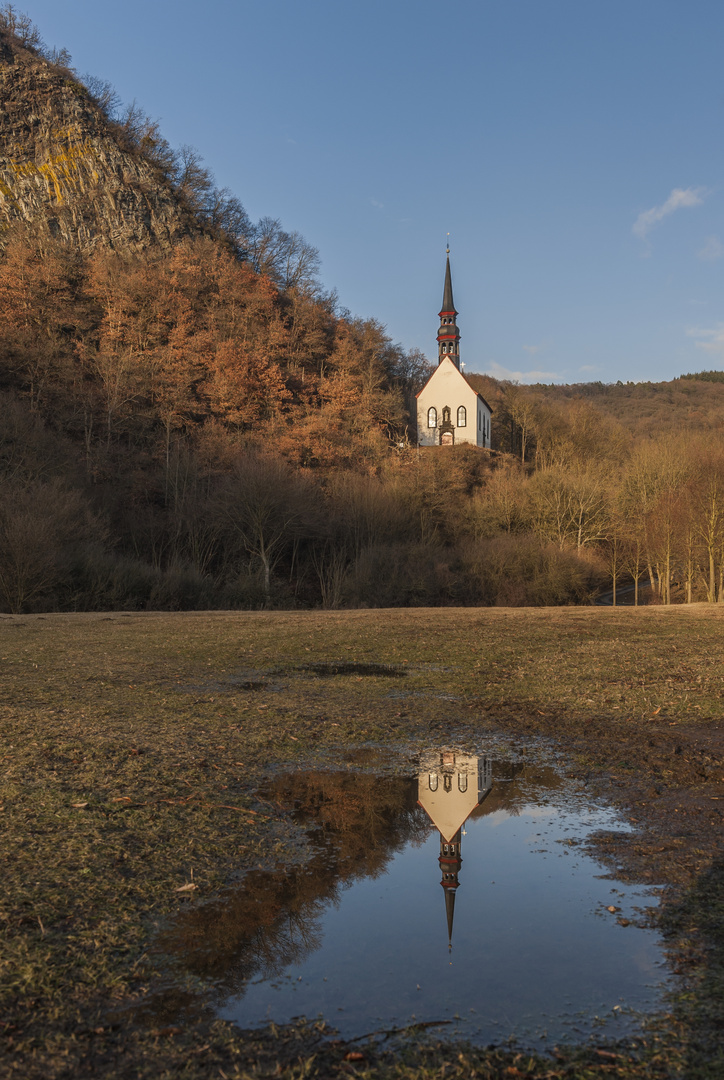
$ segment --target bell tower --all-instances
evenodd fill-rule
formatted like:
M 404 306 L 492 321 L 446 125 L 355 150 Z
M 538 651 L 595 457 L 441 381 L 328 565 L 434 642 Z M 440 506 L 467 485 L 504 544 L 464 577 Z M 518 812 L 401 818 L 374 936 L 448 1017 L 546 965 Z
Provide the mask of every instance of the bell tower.
M 449 358 L 460 371 L 460 355 L 459 348 L 460 334 L 456 322 L 457 311 L 454 306 L 449 254 L 449 241 L 446 250 L 446 265 L 442 309 L 439 314 L 440 320 L 440 325 L 437 336 L 438 348 L 438 362 L 441 363 L 445 358 Z

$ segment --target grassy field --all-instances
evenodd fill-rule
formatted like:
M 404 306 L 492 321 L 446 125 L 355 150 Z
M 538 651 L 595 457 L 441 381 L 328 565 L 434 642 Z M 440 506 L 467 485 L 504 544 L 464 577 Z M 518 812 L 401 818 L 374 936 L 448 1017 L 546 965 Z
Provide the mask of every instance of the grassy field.
M 724 609 L 698 606 L 637 609 L 451 609 L 383 611 L 0 616 L 0 847 L 3 863 L 1 989 L 3 1072 L 12 1077 L 106 1076 L 110 1077 L 359 1076 L 716 1077 L 724 1072 L 718 1037 L 724 1024 L 724 874 L 721 857 L 724 677 Z M 153 1025 L 142 1011 L 163 979 L 168 993 L 194 994 L 155 969 L 153 937 L 181 908 L 204 903 L 250 867 L 292 864 L 300 859 L 301 840 L 291 820 L 257 797 L 259 786 L 273 768 L 343 764 L 351 747 L 480 743 L 486 736 L 549 741 L 565 753 L 565 771 L 615 803 L 639 826 L 629 839 L 599 850 L 631 880 L 668 884 L 660 918 L 680 988 L 659 1028 L 626 1047 L 565 1049 L 545 1059 L 499 1049 L 471 1050 L 410 1036 L 386 1051 L 385 1044 L 351 1050 L 320 1024 L 245 1035 L 201 1012 L 194 1023 Z

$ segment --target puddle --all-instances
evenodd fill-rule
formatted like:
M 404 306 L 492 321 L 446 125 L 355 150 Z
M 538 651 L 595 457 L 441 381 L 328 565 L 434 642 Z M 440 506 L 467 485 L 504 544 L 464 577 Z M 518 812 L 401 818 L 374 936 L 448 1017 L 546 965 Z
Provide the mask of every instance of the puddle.
M 595 830 L 630 831 L 609 809 L 588 802 L 553 769 L 449 751 L 422 754 L 416 776 L 390 779 L 363 772 L 310 772 L 278 777 L 263 796 L 291 810 L 309 832 L 309 861 L 291 869 L 253 871 L 220 902 L 187 908 L 158 943 L 176 966 L 212 987 L 217 1014 L 244 1027 L 321 1015 L 347 1038 L 414 1024 L 445 1023 L 443 1030 L 485 1045 L 514 1037 L 523 1045 L 539 1046 L 563 1039 L 580 1042 L 598 1031 L 611 1038 L 629 1035 L 661 1003 L 666 975 L 659 936 L 642 925 L 641 911 L 657 902 L 651 890 L 615 882 L 581 843 Z
M 277 685 L 269 681 L 263 676 L 256 674 L 241 673 L 243 674 L 227 675 L 223 680 L 219 679 L 202 683 L 184 684 L 177 682 L 171 688 L 178 693 L 217 693 L 233 691 L 240 692 L 240 691 L 255 692 L 279 689 Z
M 387 677 L 397 678 L 404 677 L 407 673 L 405 669 L 394 665 L 387 665 L 369 662 L 321 662 L 302 665 L 300 670 L 306 671 L 321 677 L 330 677 L 344 675 Z

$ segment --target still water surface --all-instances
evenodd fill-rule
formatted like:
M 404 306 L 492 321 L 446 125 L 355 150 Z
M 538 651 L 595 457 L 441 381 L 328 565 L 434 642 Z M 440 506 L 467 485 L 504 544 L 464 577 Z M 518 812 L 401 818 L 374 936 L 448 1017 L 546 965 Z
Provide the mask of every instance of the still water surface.
M 627 830 L 611 811 L 575 793 L 553 769 L 515 765 L 482 756 L 437 750 L 422 756 L 416 777 L 390 780 L 356 773 L 307 773 L 278 779 L 269 796 L 292 808 L 307 827 L 314 854 L 308 863 L 290 872 L 251 874 L 223 905 L 188 912 L 170 935 L 165 947 L 184 954 L 187 967 L 216 984 L 218 1014 L 244 1027 L 321 1015 L 348 1037 L 418 1022 L 449 1021 L 447 1028 L 479 1043 L 497 1042 L 512 1035 L 524 1043 L 587 1037 L 604 1023 L 606 1036 L 626 1035 L 639 1022 L 635 1012 L 656 1009 L 665 979 L 660 940 L 655 933 L 630 922 L 657 900 L 649 891 L 615 882 L 580 844 L 593 830 Z

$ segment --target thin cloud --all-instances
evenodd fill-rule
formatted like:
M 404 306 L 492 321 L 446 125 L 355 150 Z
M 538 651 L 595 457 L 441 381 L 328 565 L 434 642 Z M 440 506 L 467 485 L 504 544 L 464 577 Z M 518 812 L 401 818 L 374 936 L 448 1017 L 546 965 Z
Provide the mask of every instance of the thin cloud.
M 553 343 L 552 339 L 548 339 L 535 344 L 522 346 L 523 351 L 527 352 L 532 357 L 536 356 L 539 352 L 545 352 L 549 350 Z
M 372 206 L 379 209 L 383 209 L 384 208 L 384 204 L 370 197 L 369 201 Z
M 718 323 L 716 327 L 712 328 L 706 328 L 696 327 L 686 330 L 687 336 L 694 338 L 696 347 L 710 353 L 724 355 L 724 323 Z
M 712 235 L 707 238 L 704 246 L 697 254 L 698 258 L 705 261 L 714 261 L 720 258 L 724 255 L 724 247 L 718 237 Z
M 684 189 L 676 188 L 672 190 L 667 200 L 662 204 L 640 213 L 632 228 L 632 232 L 642 240 L 646 240 L 649 232 L 653 228 L 666 217 L 679 209 L 701 205 L 706 192 L 704 188 L 690 188 Z
M 485 373 L 499 380 L 507 380 L 525 384 L 543 382 L 560 382 L 564 381 L 562 376 L 557 373 L 539 370 L 532 370 L 524 372 L 520 371 L 513 371 L 504 367 L 496 362 L 492 362 L 487 369 Z
M 581 365 L 578 370 L 583 373 L 594 373 L 599 371 L 602 369 L 598 366 L 594 365 Z

